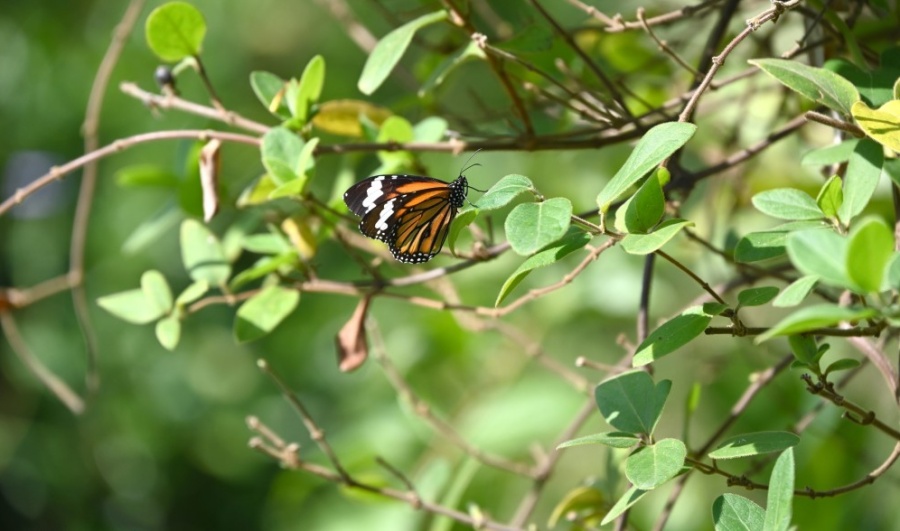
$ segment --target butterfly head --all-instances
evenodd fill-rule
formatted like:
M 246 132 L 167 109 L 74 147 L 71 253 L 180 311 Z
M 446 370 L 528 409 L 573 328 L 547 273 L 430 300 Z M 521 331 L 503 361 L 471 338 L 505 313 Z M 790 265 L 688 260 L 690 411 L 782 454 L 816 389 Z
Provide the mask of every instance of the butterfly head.
M 458 178 L 449 184 L 450 190 L 450 196 L 449 200 L 451 205 L 456 208 L 462 207 L 466 200 L 467 194 L 469 187 L 468 182 L 465 176 L 461 175 Z

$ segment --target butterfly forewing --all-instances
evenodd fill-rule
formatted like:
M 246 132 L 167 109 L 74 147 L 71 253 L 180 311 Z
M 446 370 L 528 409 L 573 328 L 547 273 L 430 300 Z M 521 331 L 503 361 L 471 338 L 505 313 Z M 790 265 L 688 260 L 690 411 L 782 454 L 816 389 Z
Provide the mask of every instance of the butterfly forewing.
M 359 228 L 364 235 L 387 243 L 393 256 L 399 261 L 409 263 L 421 263 L 430 259 L 440 251 L 449 231 L 449 226 L 465 199 L 467 190 L 467 180 L 462 176 L 450 183 L 427 177 L 405 175 L 374 176 L 354 185 L 344 195 L 344 199 L 350 210 L 362 217 Z

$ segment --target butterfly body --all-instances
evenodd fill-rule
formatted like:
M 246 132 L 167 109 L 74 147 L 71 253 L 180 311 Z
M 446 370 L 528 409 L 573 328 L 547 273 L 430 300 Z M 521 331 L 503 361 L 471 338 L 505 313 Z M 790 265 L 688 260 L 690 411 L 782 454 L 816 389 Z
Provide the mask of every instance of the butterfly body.
M 350 187 L 344 194 L 344 200 L 350 210 L 362 218 L 359 228 L 364 235 L 387 243 L 394 258 L 403 263 L 420 263 L 428 261 L 440 251 L 449 231 L 449 227 L 458 210 L 465 202 L 469 186 L 466 178 L 462 175 L 450 183 L 429 177 L 410 175 L 379 175 L 364 180 Z

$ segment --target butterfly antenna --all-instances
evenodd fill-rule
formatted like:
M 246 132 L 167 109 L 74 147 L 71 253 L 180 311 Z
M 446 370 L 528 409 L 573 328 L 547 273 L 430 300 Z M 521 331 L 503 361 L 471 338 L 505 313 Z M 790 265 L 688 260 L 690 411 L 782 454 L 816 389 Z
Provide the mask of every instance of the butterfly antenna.
M 472 164 L 471 166 L 467 166 L 470 161 L 483 149 L 480 148 L 477 150 L 469 157 L 464 165 L 463 169 L 458 174 L 462 175 L 469 169 L 476 166 L 480 166 L 481 164 L 480 163 Z
M 469 157 L 463 167 L 459 173 L 461 176 L 465 174 L 465 172 L 474 167 L 483 166 L 479 163 L 475 163 L 470 165 L 466 165 L 483 149 L 479 148 Z M 467 185 L 468 188 L 479 192 L 483 193 L 486 191 Z M 470 202 L 469 202 L 469 205 L 476 206 Z

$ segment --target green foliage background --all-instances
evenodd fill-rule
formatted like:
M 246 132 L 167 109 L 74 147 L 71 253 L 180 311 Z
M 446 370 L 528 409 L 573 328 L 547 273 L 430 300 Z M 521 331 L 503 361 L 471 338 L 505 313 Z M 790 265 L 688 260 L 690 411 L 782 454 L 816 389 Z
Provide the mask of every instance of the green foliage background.
M 305 402 L 352 474 L 394 482 L 373 460 L 378 455 L 413 477 L 423 495 L 440 499 L 454 482 L 465 489 L 455 505 L 474 503 L 502 519 L 512 514 L 528 486 L 522 480 L 478 466 L 427 428 L 398 397 L 373 359 L 351 375 L 337 371 L 333 337 L 354 310 L 355 298 L 304 293 L 299 308 L 270 337 L 239 346 L 232 337 L 233 308 L 215 305 L 190 318 L 175 353 L 161 349 L 150 326 L 128 326 L 93 305 L 91 314 L 100 342 L 102 385 L 83 416 L 75 417 L 45 391 L 7 346 L 0 341 L 0 529 L 426 529 L 450 525 L 399 503 L 351 493 L 308 475 L 282 470 L 271 460 L 248 449 L 245 417 L 253 414 L 301 446 L 304 459 L 326 462 L 275 387 L 256 369 L 256 358 L 265 357 Z M 590 398 L 530 360 L 521 347 L 492 332 L 473 333 L 466 318 L 380 298 L 372 309 L 388 352 L 415 390 L 477 446 L 527 462 L 533 442 L 547 448 Z M 79 132 L 92 79 L 124 6 L 85 0 L 73 2 L 12 2 L 0 12 L 0 96 L 0 164 L 22 151 L 42 150 L 65 162 L 83 153 Z M 210 27 L 202 59 L 227 107 L 264 123 L 270 119 L 249 88 L 248 74 L 255 69 L 296 76 L 313 55 L 322 54 L 329 65 L 322 100 L 362 97 L 355 86 L 365 58 L 335 19 L 316 2 L 196 0 Z M 151 161 L 186 179 L 189 142 L 169 141 L 142 145 L 102 161 L 89 234 L 86 283 L 89 299 L 135 287 L 143 270 L 160 269 L 177 291 L 188 285 L 174 231 L 129 254 L 121 249 L 138 226 L 175 199 L 169 190 L 117 186 L 116 171 Z M 570 367 L 578 355 L 614 365 L 623 354 L 617 336 L 633 337 L 643 261 L 615 249 L 565 289 L 523 307 L 505 320 L 529 332 L 547 355 Z M 683 404 L 695 381 L 704 389 L 688 438 L 704 439 L 717 426 L 754 374 L 788 352 L 786 342 L 774 341 L 758 347 L 726 337 L 709 337 L 655 364 L 656 373 L 674 381 L 670 405 Z M 687 209 L 707 212 L 696 231 L 724 240 L 723 226 L 749 232 L 772 222 L 749 207 L 749 196 L 778 182 L 813 189 L 819 178 L 797 164 L 797 155 L 828 137 L 814 131 L 793 136 L 743 168 L 739 187 L 728 177 L 706 183 Z M 29 217 L 14 214 L 0 218 L 0 286 L 27 287 L 66 272 L 77 176 L 47 189 L 50 206 Z M 578 212 L 593 209 L 596 193 L 629 155 L 628 145 L 592 151 L 480 154 L 469 182 L 483 189 L 510 172 L 530 176 L 546 195 L 569 197 Z M 877 466 L 892 446 L 885 437 L 839 419 L 839 411 L 825 406 L 797 449 L 798 485 L 824 489 L 853 481 Z M 177 112 L 153 113 L 115 88 L 119 81 L 131 80 L 150 90 L 156 61 L 138 29 L 129 36 L 103 107 L 101 143 L 141 132 L 215 125 Z M 15 314 L 30 348 L 65 381 L 80 390 L 86 369 L 85 348 L 65 292 Z M 896 474 L 889 474 L 874 487 L 845 494 L 837 502 L 794 498 L 794 522 L 802 529 L 884 529 L 895 524 Z M 472 63 L 450 77 L 438 100 L 418 97 L 392 77 L 371 99 L 415 121 L 446 109 L 476 119 L 481 111 L 467 96 L 470 80 L 487 75 L 483 65 Z M 805 392 L 796 372 L 786 372 L 744 413 L 734 431 L 786 429 L 819 402 Z M 536 520 L 545 523 L 556 503 L 589 476 L 612 485 L 621 479 L 604 473 L 614 452 L 594 446 L 568 449 L 539 506 Z M 466 304 L 492 306 L 502 283 L 523 259 L 510 253 L 452 277 Z M 671 529 L 710 527 L 709 505 L 723 489 L 721 477 L 694 477 L 670 522 Z M 671 316 L 700 291 L 679 272 L 662 266 L 652 294 L 653 320 Z M 223 153 L 223 185 L 233 199 L 261 171 L 258 150 L 231 145 Z M 749 140 L 764 136 L 779 111 L 758 96 L 751 107 L 735 103 L 716 118 L 748 115 L 738 135 Z M 319 159 L 313 189 L 328 190 L 343 166 L 361 178 L 377 167 L 373 155 Z M 620 68 L 656 52 L 653 43 L 629 33 L 608 37 L 607 55 Z M 875 411 L 895 411 L 873 372 L 856 379 L 845 392 Z M 670 250 L 710 283 L 726 280 L 723 263 L 696 260 L 702 250 L 680 238 Z M 335 244 L 321 248 L 315 262 L 332 278 L 353 279 L 362 272 Z M 393 28 L 375 2 L 353 2 L 354 13 L 378 36 Z M 518 290 L 553 284 L 578 262 L 573 257 L 533 273 Z M 421 157 L 433 177 L 452 179 L 463 159 L 426 153 Z M 631 516 L 635 528 L 648 528 L 666 499 L 656 491 Z M 717 160 L 715 134 L 701 128 L 692 156 Z M 656 83 L 636 88 L 650 96 L 664 94 L 673 68 L 661 61 Z M 178 84 L 184 98 L 206 101 L 200 81 L 186 75 Z M 658 430 L 678 437 L 683 435 L 680 415 L 673 407 Z M 518 24 L 527 17 L 516 3 L 494 2 L 497 12 Z M 607 429 L 596 411 L 581 434 Z M 227 210 L 211 224 L 216 232 L 235 218 Z M 482 95 L 487 106 L 503 99 L 493 88 Z M 888 193 L 877 196 L 875 210 L 886 209 Z M 733 489 L 763 504 L 763 494 Z M 425 76 L 425 67 L 409 61 L 415 75 Z M 746 314 L 768 323 L 770 314 Z M 567 24 L 583 19 L 572 9 Z M 583 371 L 594 382 L 603 375 Z

